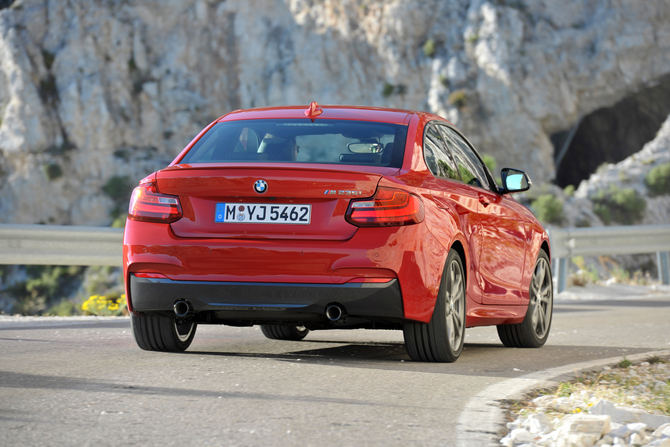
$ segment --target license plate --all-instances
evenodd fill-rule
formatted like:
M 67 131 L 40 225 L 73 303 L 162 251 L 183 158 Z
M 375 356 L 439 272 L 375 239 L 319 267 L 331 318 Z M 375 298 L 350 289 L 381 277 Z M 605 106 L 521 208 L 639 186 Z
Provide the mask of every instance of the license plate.
M 215 211 L 215 223 L 257 223 L 280 224 L 291 224 L 308 225 L 311 221 L 311 205 L 307 204 L 296 205 L 292 204 L 262 204 L 254 203 L 250 204 L 244 203 L 217 203 Z

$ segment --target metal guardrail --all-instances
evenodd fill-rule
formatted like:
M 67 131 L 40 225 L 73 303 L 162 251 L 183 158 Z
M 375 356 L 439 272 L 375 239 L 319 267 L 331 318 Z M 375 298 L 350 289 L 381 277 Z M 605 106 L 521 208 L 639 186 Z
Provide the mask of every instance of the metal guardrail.
M 552 258 L 556 261 L 555 275 L 557 279 L 557 288 L 558 292 L 565 290 L 567 285 L 567 260 L 572 257 L 579 256 L 594 256 L 624 254 L 634 254 L 657 253 L 657 261 L 659 272 L 659 279 L 662 284 L 670 284 L 670 277 L 668 266 L 668 251 L 670 251 L 670 225 L 660 225 L 656 226 L 631 226 L 555 229 L 549 231 L 552 253 Z
M 0 264 L 49 265 L 111 266 L 122 266 L 122 252 L 123 228 L 117 228 L 72 226 L 57 226 L 35 225 L 0 224 Z
M 99 227 L 0 224 L 0 264 L 51 265 L 122 266 L 122 249 L 123 229 Z M 660 281 L 664 284 L 670 284 L 668 253 L 670 249 L 670 225 L 661 226 L 633 226 L 557 229 L 550 231 L 552 254 L 556 267 L 557 288 L 558 292 L 565 290 L 567 283 L 567 260 L 575 256 L 595 256 L 615 254 L 626 254 L 657 253 Z

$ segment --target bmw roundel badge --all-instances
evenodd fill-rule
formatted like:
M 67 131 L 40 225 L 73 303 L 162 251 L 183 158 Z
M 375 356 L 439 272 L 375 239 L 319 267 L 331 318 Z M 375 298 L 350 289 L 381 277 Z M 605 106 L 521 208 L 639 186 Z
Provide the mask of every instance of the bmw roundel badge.
M 262 180 L 257 180 L 254 184 L 254 191 L 260 194 L 264 193 L 267 191 L 268 187 L 267 182 L 261 179 Z

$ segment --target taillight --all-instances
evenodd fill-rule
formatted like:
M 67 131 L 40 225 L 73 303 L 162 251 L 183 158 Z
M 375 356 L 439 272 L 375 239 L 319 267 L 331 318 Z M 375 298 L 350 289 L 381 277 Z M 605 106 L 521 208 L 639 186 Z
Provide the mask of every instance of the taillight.
M 182 211 L 178 197 L 158 193 L 156 187 L 155 183 L 148 182 L 142 183 L 137 187 L 133 191 L 130 202 L 128 218 L 132 220 L 148 222 L 167 223 L 175 222 L 182 217 Z
M 424 209 L 422 201 L 418 196 L 404 191 L 395 189 L 380 187 L 372 199 L 352 200 L 346 215 L 346 220 L 350 223 L 359 227 L 374 226 L 397 226 L 417 224 L 423 221 L 424 217 Z

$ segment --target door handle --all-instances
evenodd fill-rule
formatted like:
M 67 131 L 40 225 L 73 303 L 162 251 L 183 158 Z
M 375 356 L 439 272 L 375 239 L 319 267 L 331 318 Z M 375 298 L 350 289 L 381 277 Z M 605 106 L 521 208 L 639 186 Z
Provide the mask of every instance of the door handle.
M 479 202 L 485 207 L 487 207 L 491 202 L 487 197 L 483 195 L 479 195 Z

